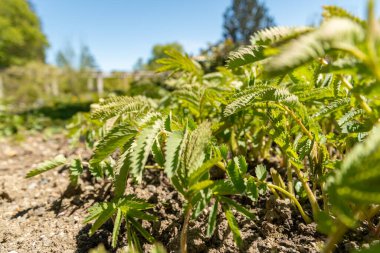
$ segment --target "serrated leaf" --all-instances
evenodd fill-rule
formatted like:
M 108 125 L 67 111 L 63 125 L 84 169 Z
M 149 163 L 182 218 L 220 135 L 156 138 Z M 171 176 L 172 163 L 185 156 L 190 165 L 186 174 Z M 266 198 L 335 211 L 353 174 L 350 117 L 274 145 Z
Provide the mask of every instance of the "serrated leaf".
M 364 28 L 367 26 L 367 22 L 355 16 L 344 9 L 337 6 L 323 6 L 323 12 L 322 14 L 325 20 L 327 20 L 333 18 L 347 18 L 359 24 Z
M 214 181 L 212 180 L 205 180 L 200 182 L 199 182 L 193 185 L 188 189 L 191 191 L 199 191 L 209 187 L 213 185 L 214 183 Z
M 115 198 L 120 198 L 124 194 L 126 186 L 128 175 L 130 168 L 131 164 L 130 159 L 130 150 L 126 150 L 119 158 L 116 164 L 116 173 L 114 183 L 115 190 L 114 191 Z
M 210 139 L 211 135 L 211 128 L 210 123 L 206 122 L 200 124 L 197 128 L 190 133 L 187 139 L 184 147 L 184 151 L 182 159 L 182 163 L 184 168 L 187 173 L 186 177 L 194 172 L 193 171 L 202 165 L 204 161 L 205 157 L 205 149 Z
M 169 134 L 168 137 L 165 148 L 165 172 L 169 178 L 173 177 L 177 170 L 179 166 L 180 158 L 182 152 L 181 148 L 184 136 L 184 133 L 180 131 L 176 131 Z
M 297 147 L 299 155 L 299 157 L 301 160 L 308 156 L 312 150 L 314 143 L 313 141 L 307 138 L 306 138 L 302 141 L 301 141 Z
M 218 197 L 221 202 L 228 204 L 228 205 L 233 207 L 234 209 L 242 214 L 248 218 L 253 219 L 256 217 L 255 214 L 252 213 L 244 207 L 233 200 L 229 198 L 222 196 L 220 196 Z
M 197 219 L 199 216 L 203 211 L 209 204 L 211 200 L 212 195 L 210 190 L 208 189 L 203 190 L 205 191 L 199 191 L 194 195 L 191 197 L 191 201 L 190 203 L 194 206 L 191 219 Z
M 238 164 L 239 166 L 240 171 L 242 175 L 245 175 L 247 173 L 248 165 L 246 162 L 245 158 L 244 156 L 234 157 L 234 162 Z
M 234 161 L 230 161 L 226 169 L 228 175 L 235 188 L 236 189 L 241 193 L 243 193 L 245 191 L 245 187 L 244 180 L 241 174 L 241 172 L 238 165 Z
M 152 148 L 152 152 L 155 160 L 159 166 L 164 167 L 165 165 L 165 159 L 163 153 L 159 144 L 158 140 L 156 140 L 153 145 Z
M 165 130 L 169 132 L 172 132 L 172 114 L 170 111 L 170 113 L 166 118 L 164 124 Z
M 36 168 L 31 170 L 27 173 L 26 178 L 29 178 L 40 174 L 50 170 L 58 167 L 65 164 L 66 163 L 66 159 L 64 155 L 60 154 L 53 159 L 48 161 L 46 161 L 37 165 Z
M 108 219 L 112 218 L 111 217 L 115 212 L 117 210 L 115 205 L 112 203 L 108 203 L 106 209 L 103 209 L 102 211 L 91 228 L 89 234 L 91 237 Z
M 115 218 L 113 230 L 112 237 L 112 246 L 114 249 L 117 245 L 117 242 L 121 225 L 122 217 L 122 213 L 120 209 L 118 209 L 117 212 L 116 218 Z
M 346 18 L 334 18 L 322 23 L 321 27 L 296 39 L 293 40 L 282 48 L 281 52 L 275 56 L 267 63 L 265 71 L 273 75 L 283 74 L 310 61 L 319 57 L 323 57 L 329 50 L 339 48 L 342 44 L 351 46 L 356 42 L 362 41 L 364 38 L 364 29 L 356 23 Z
M 83 223 L 87 223 L 99 217 L 99 216 L 103 211 L 103 210 L 107 209 L 108 205 L 108 203 L 96 203 L 88 209 L 89 215 L 84 219 Z
M 338 121 L 339 126 L 342 127 L 349 122 L 353 120 L 356 116 L 361 115 L 363 115 L 365 113 L 363 109 L 355 109 L 350 111 L 349 111 L 344 114 Z
M 228 206 L 229 205 L 223 205 L 225 215 L 228 222 L 229 227 L 231 230 L 235 242 L 239 248 L 241 247 L 243 242 L 242 239 L 241 234 L 239 229 L 238 224 L 232 212 Z
M 224 145 L 221 145 L 219 149 L 222 157 L 225 161 L 226 160 L 228 159 L 228 146 L 226 144 L 222 144 Z
M 218 206 L 218 202 L 216 199 L 215 202 L 212 207 L 209 216 L 208 221 L 208 225 L 206 235 L 209 239 L 212 236 L 215 230 L 217 218 Z
M 171 176 L 171 181 L 175 189 L 184 196 L 186 196 L 185 189 L 181 182 L 180 181 L 178 177 L 179 176 L 173 176 L 172 178 Z
M 77 185 L 79 176 L 81 175 L 83 171 L 83 167 L 81 162 L 80 159 L 74 159 L 71 164 L 69 168 L 70 174 L 70 183 L 75 186 Z
M 100 102 L 96 109 L 90 114 L 93 119 L 101 119 L 103 120 L 108 119 L 120 114 L 124 113 L 136 116 L 145 112 L 154 106 L 153 100 L 147 98 L 142 96 L 128 97 L 130 96 L 114 96 L 116 97 L 111 97 L 104 100 Z
M 92 157 L 90 161 L 91 164 L 99 163 L 110 155 L 118 148 L 122 146 L 136 135 L 137 131 L 128 125 L 118 125 L 110 130 L 104 137 L 100 140 L 95 149 Z
M 143 220 L 152 221 L 156 221 L 157 219 L 157 217 L 153 215 L 147 213 L 136 209 L 128 209 L 127 214 L 131 217 Z
M 212 189 L 214 195 L 229 195 L 238 194 L 239 192 L 231 181 L 220 180 L 216 180 L 214 185 Z
M 258 189 L 254 180 L 252 177 L 249 177 L 247 181 L 246 190 L 246 195 L 253 201 L 257 201 L 259 194 Z
M 293 27 L 277 26 L 275 27 L 271 27 L 263 29 L 257 32 L 252 36 L 250 40 L 251 44 L 256 45 L 261 45 L 282 44 L 302 34 L 312 31 L 315 28 L 309 27 Z
M 153 208 L 155 205 L 147 203 L 145 200 L 138 198 L 135 195 L 131 194 L 121 198 L 118 202 L 118 207 L 119 207 L 124 211 L 126 211 L 130 209 L 143 210 L 145 210 Z
M 267 176 L 267 171 L 265 166 L 261 164 L 257 165 L 255 169 L 256 177 L 261 181 L 265 181 Z
M 143 129 L 140 133 L 136 135 L 135 141 L 135 145 L 133 153 L 131 155 L 131 168 L 130 173 L 133 175 L 137 182 L 141 183 L 142 179 L 142 175 L 143 171 L 154 142 L 161 129 L 163 123 L 161 119 L 156 120 L 150 125 Z
M 227 67 L 231 69 L 239 67 L 259 61 L 265 59 L 264 51 L 265 47 L 261 46 L 251 45 L 247 46 L 244 46 L 235 51 L 230 54 L 228 59 L 227 62 Z
M 325 106 L 320 109 L 316 113 L 312 115 L 312 118 L 317 118 L 317 119 L 325 116 L 331 113 L 343 108 L 349 104 L 351 100 L 348 98 L 343 98 L 334 101 Z
M 219 162 L 221 158 L 217 157 L 203 163 L 200 167 L 192 172 L 189 177 L 189 185 L 191 186 L 194 184 L 206 173 L 217 163 Z
M 150 234 L 146 229 L 144 229 L 140 223 L 136 221 L 133 218 L 129 219 L 129 220 L 135 229 L 137 229 L 140 234 L 151 244 L 155 242 L 155 238 L 151 235 Z

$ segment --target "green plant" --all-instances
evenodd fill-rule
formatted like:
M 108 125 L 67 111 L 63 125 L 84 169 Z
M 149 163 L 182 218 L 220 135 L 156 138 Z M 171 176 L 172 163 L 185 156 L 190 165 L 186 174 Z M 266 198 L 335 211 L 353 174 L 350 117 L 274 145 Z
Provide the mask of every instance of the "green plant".
M 148 209 L 152 209 L 153 205 L 147 203 L 143 200 L 139 199 L 132 195 L 127 195 L 114 201 L 108 202 L 98 203 L 89 209 L 89 216 L 85 219 L 85 223 L 95 220 L 95 221 L 90 231 L 90 235 L 94 234 L 96 230 L 102 226 L 105 222 L 113 216 L 116 215 L 114 219 L 114 227 L 112 235 L 112 247 L 116 247 L 120 229 L 124 220 L 128 238 L 128 245 L 131 250 L 138 252 L 142 251 L 139 240 L 137 236 L 137 232 L 143 236 L 148 242 L 153 243 L 154 239 L 142 226 L 137 220 L 142 220 L 155 221 L 155 217 L 143 211 Z
M 370 197 L 376 195 L 377 186 L 370 183 L 377 180 L 374 166 L 362 166 L 363 161 L 376 163 L 378 151 L 370 148 L 375 146 L 378 129 L 371 130 L 378 121 L 379 116 L 376 87 L 380 77 L 378 57 L 379 51 L 378 24 L 374 16 L 373 1 L 369 1 L 368 18 L 367 23 L 337 7 L 325 7 L 324 12 L 325 20 L 319 28 L 272 28 L 259 32 L 252 37 L 252 45 L 241 49 L 231 55 L 228 65 L 232 68 L 254 63 L 259 67 L 264 66 L 262 73 L 267 83 L 249 88 L 237 94 L 234 100 L 226 108 L 224 115 L 228 116 L 242 110 L 266 110 L 267 114 L 262 116 L 272 123 L 268 133 L 279 147 L 286 162 L 290 163 L 288 176 L 294 170 L 305 189 L 312 207 L 314 219 L 319 220 L 320 229 L 330 234 L 324 252 L 331 252 L 348 228 L 353 228 L 359 220 L 369 220 L 380 210 L 376 199 Z M 318 205 L 316 188 L 322 190 L 323 206 L 322 210 Z M 293 188 L 290 175 L 288 181 L 289 192 Z M 301 161 L 307 158 L 309 166 L 305 168 Z M 312 190 L 304 180 L 312 180 Z M 336 150 L 338 154 L 333 158 L 331 149 Z M 355 146 L 347 156 L 343 154 Z M 301 168 L 307 173 L 306 178 L 301 172 Z M 339 163 L 343 156 L 343 163 Z
M 258 32 L 252 36 L 250 45 L 241 48 L 231 54 L 226 68 L 220 67 L 217 72 L 205 74 L 201 66 L 188 56 L 172 51 L 168 53 L 169 57 L 158 61 L 163 65 L 159 70 L 172 72 L 165 84 L 169 93 L 162 98 L 154 99 L 141 96 L 132 97 L 126 96 L 108 98 L 93 106 L 90 119 L 84 120 L 89 123 L 84 129 L 84 133 L 92 133 L 90 142 L 95 145 L 92 157 L 88 162 L 76 160 L 75 164 L 84 164 L 97 175 L 111 177 L 114 183 L 113 199 L 105 205 L 111 206 L 101 218 L 102 223 L 116 215 L 114 231 L 118 231 L 122 209 L 127 179 L 132 177 L 136 183 L 141 183 L 146 169 L 163 170 L 173 186 L 182 196 L 184 221 L 181 233 L 181 252 L 187 252 L 187 233 L 190 219 L 196 219 L 207 207 L 211 210 L 208 220 L 207 236 L 212 236 L 215 229 L 218 212 L 222 210 L 227 220 L 236 243 L 239 247 L 244 244 L 233 209 L 250 219 L 256 219 L 250 209 L 238 202 L 242 195 L 255 202 L 263 194 L 271 193 L 277 198 L 288 198 L 307 224 L 316 220 L 320 231 L 329 235 L 323 252 L 332 252 L 348 229 L 353 229 L 362 221 L 366 221 L 378 234 L 380 225 L 374 223 L 372 218 L 379 213 L 379 142 L 380 134 L 378 125 L 380 108 L 378 97 L 380 40 L 377 23 L 373 11 L 373 2 L 369 1 L 368 21 L 364 21 L 337 7 L 324 7 L 324 20 L 320 27 L 302 27 L 298 28 L 280 27 L 269 28 Z M 272 156 L 276 157 L 279 169 L 267 168 L 262 164 Z M 29 175 L 34 175 L 67 162 L 46 164 Z M 128 240 L 138 245 L 132 233 L 128 232 Z M 131 216 L 131 220 L 146 219 L 151 216 Z M 214 177 L 211 170 L 218 170 L 222 176 Z M 101 226 L 100 222 L 95 222 L 92 232 Z M 74 169 L 73 178 L 80 174 L 80 170 Z

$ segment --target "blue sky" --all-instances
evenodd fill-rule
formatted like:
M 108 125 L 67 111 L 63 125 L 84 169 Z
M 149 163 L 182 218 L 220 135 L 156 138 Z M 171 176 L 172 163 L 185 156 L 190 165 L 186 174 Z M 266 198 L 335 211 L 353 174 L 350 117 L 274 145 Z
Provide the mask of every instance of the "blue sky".
M 218 41 L 222 36 L 223 13 L 233 0 L 31 0 L 42 22 L 43 30 L 47 36 L 50 43 L 47 59 L 49 63 L 54 63 L 56 52 L 70 44 L 77 50 L 81 44 L 88 45 L 96 59 L 100 68 L 106 71 L 115 70 L 131 70 L 139 57 L 148 58 L 153 45 L 157 43 L 166 43 L 176 41 L 182 44 L 187 52 L 195 54 L 208 43 Z M 365 13 L 366 0 L 266 0 L 265 2 L 277 25 L 305 25 L 318 22 L 321 12 L 321 6 L 334 4 L 345 7 L 354 14 L 363 17 Z M 376 10 L 380 10 L 379 5 Z

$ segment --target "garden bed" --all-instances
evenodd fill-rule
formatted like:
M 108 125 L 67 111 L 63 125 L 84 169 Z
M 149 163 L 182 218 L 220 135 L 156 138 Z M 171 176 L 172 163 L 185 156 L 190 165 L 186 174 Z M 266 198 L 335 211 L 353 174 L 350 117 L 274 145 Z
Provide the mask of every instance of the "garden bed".
M 25 175 L 32 165 L 45 160 L 57 154 L 90 156 L 84 149 L 75 149 L 74 154 L 63 136 L 45 137 L 41 135 L 28 136 L 25 141 L 19 144 L 6 139 L 0 142 L 0 203 L 1 207 L 0 222 L 0 252 L 86 252 L 100 244 L 104 244 L 108 250 L 112 251 L 110 245 L 113 225 L 111 219 L 98 231 L 92 237 L 88 236 L 90 224 L 82 224 L 88 208 L 95 202 L 109 200 L 111 183 L 106 181 L 97 182 L 87 175 L 77 189 L 70 186 L 67 169 L 54 170 L 32 179 L 24 179 Z M 287 200 L 278 200 L 268 195 L 255 203 L 244 197 L 236 200 L 248 207 L 257 217 L 256 221 L 251 221 L 237 214 L 237 218 L 244 242 L 242 252 L 318 252 L 325 238 L 317 232 L 315 223 L 306 225 L 299 214 Z M 179 248 L 180 229 L 183 223 L 181 197 L 170 185 L 164 173 L 158 170 L 146 170 L 142 185 L 128 184 L 127 193 L 133 193 L 156 206 L 152 211 L 159 219 L 155 222 L 143 222 L 144 227 L 171 252 L 177 252 Z M 217 221 L 216 233 L 210 238 L 204 237 L 207 224 L 207 212 L 195 221 L 191 221 L 188 237 L 189 252 L 238 252 L 226 220 L 221 213 Z M 365 242 L 368 231 L 359 228 L 356 235 L 349 234 L 339 247 L 339 252 L 347 252 Z M 126 244 L 123 233 L 119 241 L 118 249 L 123 248 Z M 150 249 L 150 245 L 146 242 L 143 247 L 146 252 Z M 358 241 L 350 241 L 350 236 Z

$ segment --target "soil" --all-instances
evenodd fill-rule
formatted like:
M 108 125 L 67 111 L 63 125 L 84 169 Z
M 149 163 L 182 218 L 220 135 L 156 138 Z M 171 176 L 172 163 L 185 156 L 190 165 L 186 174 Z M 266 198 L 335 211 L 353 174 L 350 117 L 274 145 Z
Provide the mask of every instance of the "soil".
M 58 135 L 46 137 L 42 135 L 33 135 L 18 143 L 8 139 L 0 141 L 0 252 L 22 253 L 27 252 L 86 252 L 102 243 L 110 252 L 119 251 L 126 245 L 126 235 L 120 234 L 118 250 L 112 250 L 110 246 L 112 230 L 112 221 L 108 221 L 90 238 L 88 234 L 91 224 L 83 224 L 88 208 L 96 202 L 108 200 L 111 184 L 107 180 L 97 181 L 90 177 L 82 178 L 79 187 L 74 188 L 69 184 L 68 170 L 64 168 L 50 171 L 30 179 L 25 179 L 25 174 L 33 165 L 60 154 L 68 156 L 76 155 L 86 158 L 91 154 L 83 148 L 71 149 L 64 136 Z M 269 196 L 254 203 L 247 198 L 237 199 L 257 215 L 255 222 L 236 214 L 244 243 L 241 252 L 318 252 L 325 238 L 317 232 L 315 223 L 306 225 L 288 200 L 277 200 Z M 158 217 L 158 221 L 152 223 L 144 222 L 143 226 L 171 252 L 178 252 L 180 230 L 183 222 L 181 197 L 170 185 L 168 180 L 160 170 L 145 171 L 143 185 L 133 185 L 128 181 L 127 193 L 133 193 L 156 205 L 152 212 Z M 234 243 L 224 215 L 219 215 L 215 234 L 210 238 L 205 238 L 208 209 L 195 220 L 191 221 L 188 234 L 189 252 L 239 252 Z M 357 247 L 357 243 L 348 241 L 341 244 L 338 251 L 344 252 Z M 142 246 L 147 253 L 151 247 L 147 242 Z

